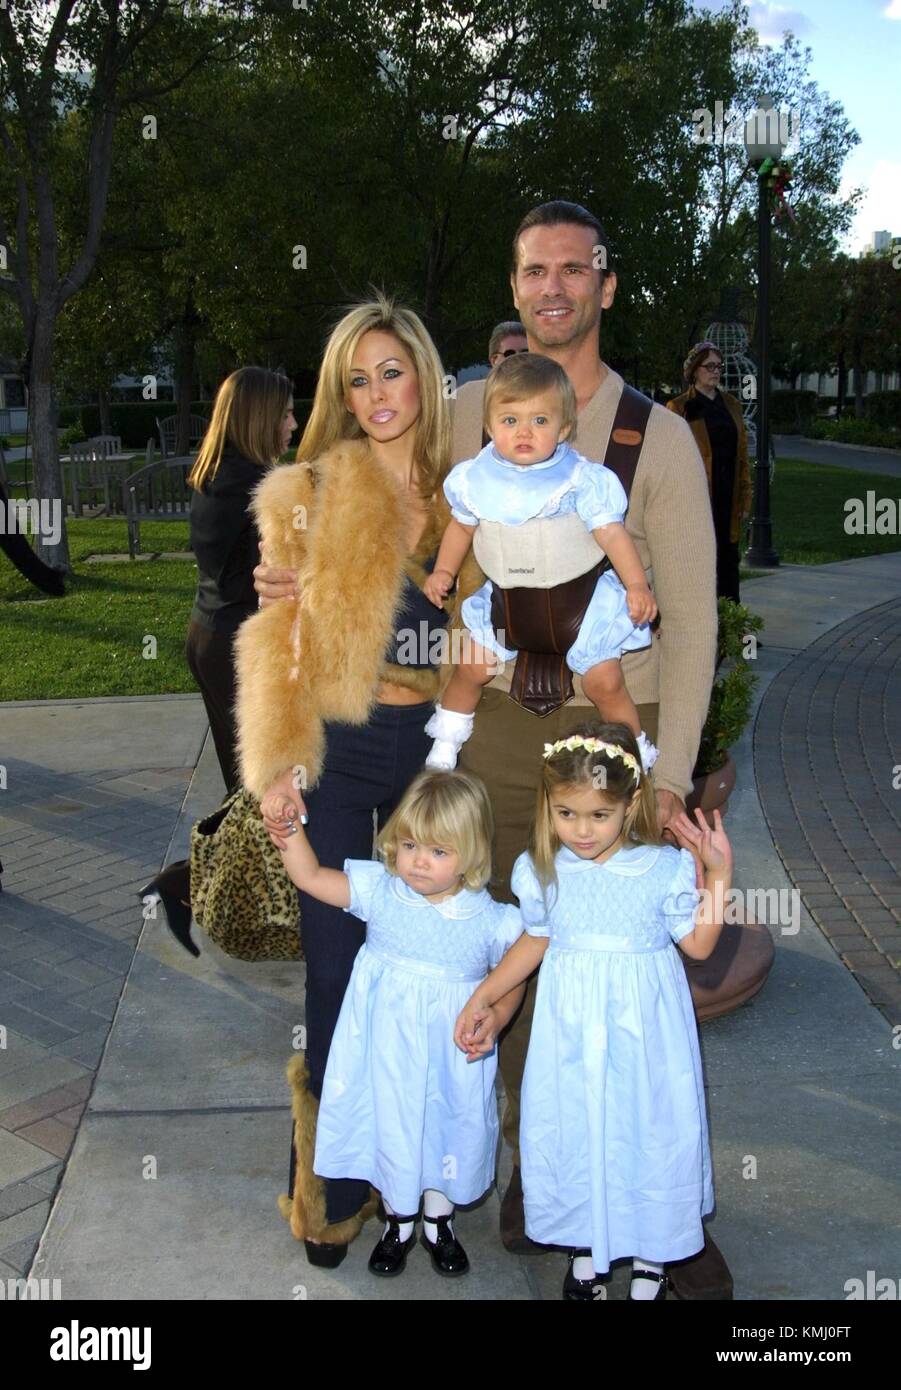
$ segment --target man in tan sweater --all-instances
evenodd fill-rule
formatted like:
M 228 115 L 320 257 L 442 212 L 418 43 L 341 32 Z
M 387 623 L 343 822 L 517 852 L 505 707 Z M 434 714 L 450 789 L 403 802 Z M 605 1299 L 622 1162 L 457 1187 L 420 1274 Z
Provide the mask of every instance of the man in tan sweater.
M 652 584 L 662 620 L 650 646 L 622 656 L 623 673 L 643 728 L 661 752 L 652 772 L 661 831 L 684 809 L 712 685 L 716 643 L 715 540 L 704 468 L 689 427 L 661 406 L 652 406 L 625 521 Z M 603 462 L 624 380 L 603 362 L 598 351 L 601 313 L 613 305 L 617 278 L 610 266 L 606 235 L 597 220 L 577 205 L 559 202 L 540 206 L 527 215 L 514 238 L 511 287 L 531 350 L 551 357 L 563 367 L 575 388 L 578 410 L 577 449 L 587 458 Z M 459 765 L 482 777 L 489 789 L 497 821 L 492 892 L 513 901 L 508 885 L 513 863 L 527 844 L 544 743 L 563 738 L 593 710 L 575 675 L 575 698 L 543 719 L 508 699 L 513 663 L 485 688 L 470 738 L 463 746 Z M 534 978 L 518 1015 L 500 1044 L 499 1061 L 507 1096 L 503 1130 L 514 1156 L 514 1176 L 502 1203 L 501 1234 L 507 1249 L 523 1252 L 529 1248 L 524 1229 L 518 1143 L 520 1090 L 531 1025 L 535 986 Z M 732 1284 L 721 1256 L 709 1239 L 706 1253 L 669 1272 L 677 1291 L 688 1297 L 727 1296 Z M 472 457 L 481 449 L 483 380 L 460 387 L 453 417 L 453 463 Z

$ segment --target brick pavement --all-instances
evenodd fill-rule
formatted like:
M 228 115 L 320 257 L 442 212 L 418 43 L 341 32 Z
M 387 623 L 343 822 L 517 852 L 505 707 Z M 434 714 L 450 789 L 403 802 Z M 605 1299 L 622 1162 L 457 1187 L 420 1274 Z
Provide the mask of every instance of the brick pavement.
M 831 629 L 797 656 L 773 680 L 761 704 L 754 732 L 754 761 L 760 799 L 775 845 L 808 910 L 868 995 L 893 1025 L 901 1022 L 901 614 L 895 601 L 871 609 Z
M 0 801 L 0 839 L 4 869 L 0 899 L 0 1278 L 21 1275 L 30 1265 L 97 1069 L 143 923 L 136 893 L 162 862 L 193 768 L 93 770 L 89 773 L 59 772 L 5 755 L 6 786 Z

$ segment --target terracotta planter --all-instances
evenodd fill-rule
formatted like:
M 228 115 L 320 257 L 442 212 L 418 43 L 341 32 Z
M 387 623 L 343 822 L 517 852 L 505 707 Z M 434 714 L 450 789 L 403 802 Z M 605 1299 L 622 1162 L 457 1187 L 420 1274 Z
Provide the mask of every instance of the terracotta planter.
M 682 956 L 698 1023 L 729 1014 L 748 1001 L 761 989 L 767 978 L 774 960 L 774 941 L 767 926 L 750 921 L 738 924 L 725 925 L 713 953 L 704 961 L 695 961 Z
M 774 959 L 774 942 L 767 927 L 752 921 L 724 925 L 714 953 L 704 962 L 682 957 L 698 1021 L 702 1022 L 729 1014 L 753 997 L 765 983 Z M 717 808 L 724 817 L 736 780 L 735 764 L 730 756 L 722 768 L 694 779 L 693 790 L 685 805 L 690 816 L 699 807 L 712 828 L 712 811 Z
M 704 812 L 708 823 L 712 828 L 713 822 L 711 812 L 717 808 L 724 817 L 727 810 L 729 797 L 734 789 L 736 780 L 736 773 L 734 761 L 729 756 L 723 767 L 712 772 L 693 778 L 693 789 L 686 802 L 686 810 L 691 817 L 697 807 Z

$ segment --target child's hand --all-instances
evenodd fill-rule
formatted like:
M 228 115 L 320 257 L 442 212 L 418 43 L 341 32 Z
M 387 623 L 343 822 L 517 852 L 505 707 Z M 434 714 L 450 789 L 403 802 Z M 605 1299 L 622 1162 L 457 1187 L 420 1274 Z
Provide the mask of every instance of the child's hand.
M 717 809 L 713 811 L 714 827 L 711 831 L 702 810 L 695 809 L 697 825 L 693 824 L 686 812 L 681 812 L 671 823 L 681 847 L 687 848 L 700 859 L 705 868 L 713 872 L 732 871 L 733 859 L 731 844 L 723 828 L 721 815 Z
M 423 593 L 437 608 L 442 606 L 454 583 L 454 577 L 448 570 L 440 569 L 432 572 L 427 578 L 423 586 Z
M 458 1017 L 454 1032 L 454 1039 L 457 1046 L 467 1054 L 467 1061 L 473 1061 L 491 1052 L 494 1046 L 499 1028 L 497 1017 L 492 1006 L 485 1005 L 479 1006 L 471 1000 Z
M 626 587 L 626 599 L 629 615 L 633 623 L 637 626 L 653 621 L 657 614 L 657 606 L 649 587 L 645 584 L 637 584 Z

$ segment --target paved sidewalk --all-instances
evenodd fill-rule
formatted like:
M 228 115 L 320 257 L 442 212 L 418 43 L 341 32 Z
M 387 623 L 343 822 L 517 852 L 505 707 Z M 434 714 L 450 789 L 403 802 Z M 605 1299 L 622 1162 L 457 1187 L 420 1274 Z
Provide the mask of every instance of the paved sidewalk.
M 772 682 L 759 714 L 755 734 L 755 771 L 766 820 L 786 869 L 817 922 L 870 997 L 893 1025 L 901 1022 L 901 610 L 896 597 L 838 625 L 805 648 Z
M 167 700 L 134 699 L 0 703 L 0 755 L 7 779 L 0 803 L 0 853 L 4 866 L 0 904 L 0 1088 L 0 1278 L 23 1272 L 33 1257 L 61 1171 L 89 1095 L 142 925 L 136 891 L 158 869 L 207 730 L 200 696 L 174 696 Z
M 884 474 L 891 477 L 901 478 L 901 451 L 880 449 L 813 440 L 797 435 L 776 435 L 773 440 L 777 457 L 782 457 L 859 471 Z
M 232 963 L 205 942 L 200 962 L 182 952 L 159 921 L 146 923 L 105 1052 L 32 1273 L 61 1279 L 63 1298 L 385 1299 L 558 1299 L 565 1261 L 558 1253 L 514 1259 L 497 1241 L 497 1194 L 458 1220 L 474 1269 L 465 1281 L 440 1281 L 417 1248 L 406 1277 L 376 1284 L 366 1269 L 374 1224 L 336 1272 L 313 1270 L 276 1210 L 275 1197 L 285 1186 L 289 1133 L 288 1095 L 283 1073 L 295 1025 L 302 1021 L 302 965 Z M 712 1230 L 732 1266 L 738 1299 L 842 1299 L 847 1278 L 896 1274 L 901 1192 L 900 1053 L 893 1049 L 891 1028 L 806 910 L 795 936 L 775 929 L 778 953 L 770 981 L 750 1005 L 701 1029 L 719 1204 Z M 787 567 L 745 584 L 742 597 L 768 620 L 758 662 L 761 700 L 809 644 L 863 610 L 901 600 L 901 554 L 821 568 Z M 203 710 L 189 701 L 143 701 L 140 721 L 120 702 L 106 702 L 105 737 L 143 738 L 157 750 L 155 759 L 135 747 L 132 762 L 174 778 L 149 797 L 151 817 L 167 795 L 169 825 L 176 823 L 175 787 L 199 745 Z M 754 736 L 750 729 L 736 752 L 739 780 L 727 824 L 738 848 L 738 887 L 792 887 L 763 816 L 754 781 Z M 209 743 L 204 747 L 169 854 L 180 857 L 192 819 L 218 804 L 222 789 Z M 45 728 L 38 748 L 72 748 L 77 761 L 100 767 L 104 740 L 91 741 L 81 714 L 71 705 L 50 742 Z M 131 888 L 161 859 L 167 838 L 164 825 L 134 834 Z M 615 1275 L 610 1297 L 626 1295 L 624 1271 Z M 135 794 L 126 816 L 138 817 L 147 798 Z M 20 1056 L 8 1075 L 28 1074 L 29 1062 Z M 758 720 L 757 740 L 778 737 Z M 36 717 L 21 706 L 20 730 Z M 501 1187 L 509 1171 L 506 1151 L 501 1160 Z M 44 854 L 61 847 L 47 834 Z M 12 869 L 15 845 L 1 852 Z

